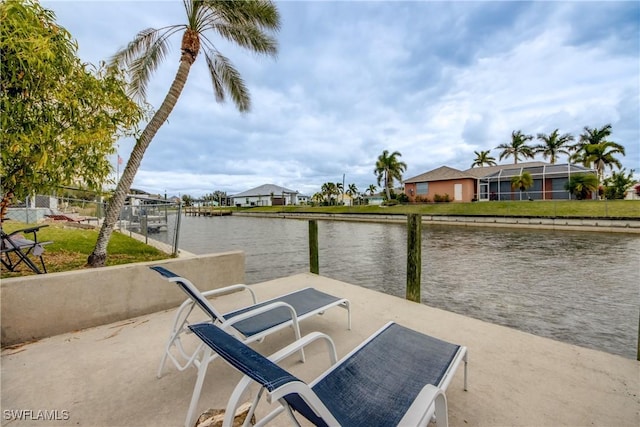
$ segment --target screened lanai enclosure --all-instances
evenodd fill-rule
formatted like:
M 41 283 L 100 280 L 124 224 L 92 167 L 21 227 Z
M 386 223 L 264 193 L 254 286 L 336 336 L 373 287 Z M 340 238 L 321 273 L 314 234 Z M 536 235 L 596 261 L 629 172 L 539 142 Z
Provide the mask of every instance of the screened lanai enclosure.
M 571 175 L 582 174 L 596 174 L 595 170 L 572 164 L 551 164 L 547 165 L 519 167 L 515 164 L 513 168 L 505 168 L 478 180 L 478 192 L 480 200 L 567 200 L 576 198 L 564 188 Z M 527 171 L 533 177 L 533 186 L 522 192 L 517 188 L 512 188 L 511 180 Z

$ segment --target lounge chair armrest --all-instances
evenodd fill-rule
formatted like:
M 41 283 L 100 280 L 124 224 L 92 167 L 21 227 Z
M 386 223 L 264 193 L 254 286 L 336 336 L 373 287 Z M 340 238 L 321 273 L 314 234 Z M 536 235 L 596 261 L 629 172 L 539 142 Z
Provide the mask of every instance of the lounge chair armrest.
M 297 352 L 308 345 L 318 340 L 325 340 L 331 361 L 331 366 L 338 362 L 337 353 L 333 340 L 326 334 L 318 332 L 312 332 L 299 339 L 283 348 L 269 357 L 272 362 L 276 363 Z
M 318 340 L 325 340 L 330 357 L 332 367 L 337 361 L 337 354 L 334 342 L 328 335 L 318 332 L 312 332 L 290 344 L 268 357 L 269 360 L 276 363 L 297 352 L 308 345 Z M 245 394 L 246 390 L 250 387 L 252 381 L 250 377 L 246 375 L 239 381 L 232 393 L 226 410 L 228 414 L 235 414 L 236 409 L 240 405 L 241 399 Z M 259 425 L 267 424 L 271 420 L 281 413 L 285 408 L 279 407 L 267 415 L 260 421 Z M 262 394 L 262 390 L 255 396 L 252 407 L 252 415 Z M 267 395 L 267 401 L 270 403 L 278 399 L 280 396 L 277 391 L 274 395 L 270 394 Z M 229 424 L 222 423 L 224 425 L 231 425 L 233 420 L 232 417 L 225 415 L 225 422 Z
M 255 293 L 248 285 L 242 284 L 234 284 L 236 285 L 231 285 L 224 287 L 206 291 L 200 293 L 205 297 L 208 297 L 230 293 L 246 290 L 250 293 L 252 298 L 253 304 L 257 304 L 257 299 Z
M 418 395 L 399 423 L 399 425 L 424 426 L 428 425 L 433 415 L 435 415 L 436 427 L 444 427 L 448 426 L 448 418 L 446 397 L 443 390 L 431 384 L 427 384 Z

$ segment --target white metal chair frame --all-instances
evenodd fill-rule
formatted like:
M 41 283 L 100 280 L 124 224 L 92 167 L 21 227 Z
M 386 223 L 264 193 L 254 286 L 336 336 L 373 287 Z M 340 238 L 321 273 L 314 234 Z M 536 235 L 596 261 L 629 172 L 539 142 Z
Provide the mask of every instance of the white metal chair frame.
M 186 351 L 179 337 L 184 333 L 192 333 L 189 329 L 189 316 L 197 305 L 211 317 L 211 321 L 246 344 L 262 340 L 268 335 L 289 326 L 293 328 L 296 341 L 301 339 L 299 321 L 318 314 L 323 314 L 327 309 L 338 306 L 346 309 L 348 313 L 348 329 L 351 330 L 351 321 L 350 302 L 346 299 L 338 299 L 334 302 L 299 316 L 291 305 L 281 301 L 274 301 L 228 319 L 211 305 L 207 298 L 220 295 L 246 290 L 251 294 L 253 305 L 258 304 L 254 291 L 248 285 L 238 284 L 204 292 L 200 292 L 194 284 L 182 276 L 165 277 L 168 281 L 180 284 L 187 293 L 193 296 L 182 303 L 175 314 L 171 334 L 167 344 L 156 377 L 161 378 L 163 369 L 167 359 L 171 360 L 180 372 L 191 366 L 197 367 L 198 373 L 185 422 L 185 427 L 192 427 L 194 417 L 209 363 L 219 356 L 210 350 L 204 343 L 200 342 L 196 349 L 190 354 Z M 232 327 L 236 323 L 281 307 L 288 309 L 291 315 L 291 319 L 251 336 L 246 337 Z M 304 350 L 301 346 L 298 350 L 302 362 L 305 362 Z M 171 351 L 174 346 L 184 362 L 180 361 Z M 281 298 L 311 288 L 305 288 L 277 297 Z

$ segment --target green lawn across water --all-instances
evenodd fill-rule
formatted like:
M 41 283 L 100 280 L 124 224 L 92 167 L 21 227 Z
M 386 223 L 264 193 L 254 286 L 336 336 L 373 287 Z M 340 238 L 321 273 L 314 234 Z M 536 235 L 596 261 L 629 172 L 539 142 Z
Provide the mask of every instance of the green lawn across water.
M 390 206 L 327 206 L 321 207 L 299 206 L 277 206 L 249 208 L 249 212 L 341 213 L 404 214 L 414 213 L 426 215 L 453 215 L 515 217 L 577 218 L 640 218 L 640 200 L 589 200 L 585 201 L 493 201 L 487 202 L 415 204 Z

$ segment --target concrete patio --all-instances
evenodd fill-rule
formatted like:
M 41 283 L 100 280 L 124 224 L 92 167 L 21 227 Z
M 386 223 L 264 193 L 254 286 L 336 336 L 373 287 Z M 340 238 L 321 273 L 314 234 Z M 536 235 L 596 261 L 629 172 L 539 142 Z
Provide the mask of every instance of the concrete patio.
M 346 311 L 336 308 L 302 323 L 302 332 L 320 331 L 329 334 L 336 343 L 340 358 L 381 326 L 390 320 L 451 342 L 467 346 L 469 350 L 469 390 L 465 392 L 462 385 L 463 373 L 459 370 L 447 392 L 450 425 L 455 426 L 640 426 L 640 362 L 547 339 L 414 303 L 338 281 L 309 274 L 301 274 L 252 286 L 261 301 L 308 285 L 351 300 L 354 329 L 346 330 Z M 55 336 L 35 342 L 3 349 L 1 361 L 2 426 L 179 426 L 183 424 L 196 375 L 195 368 L 180 373 L 170 364 L 161 379 L 156 379 L 156 372 L 173 317 L 173 309 L 79 331 Z M 240 376 L 219 360 L 210 365 L 198 412 L 211 408 L 224 408 L 228 397 Z M 300 364 L 295 356 L 285 362 L 285 366 L 307 381 L 328 367 L 328 359 L 323 346 L 319 345 L 307 351 L 307 363 Z M 291 341 L 292 331 L 284 330 L 252 346 L 263 354 L 270 354 Z M 16 420 L 15 414 L 21 410 L 32 410 L 34 419 L 40 410 L 58 411 L 58 421 Z M 217 298 L 216 305 L 227 310 L 248 301 L 248 296 L 235 294 Z M 288 418 L 280 416 L 274 425 L 289 425 Z

